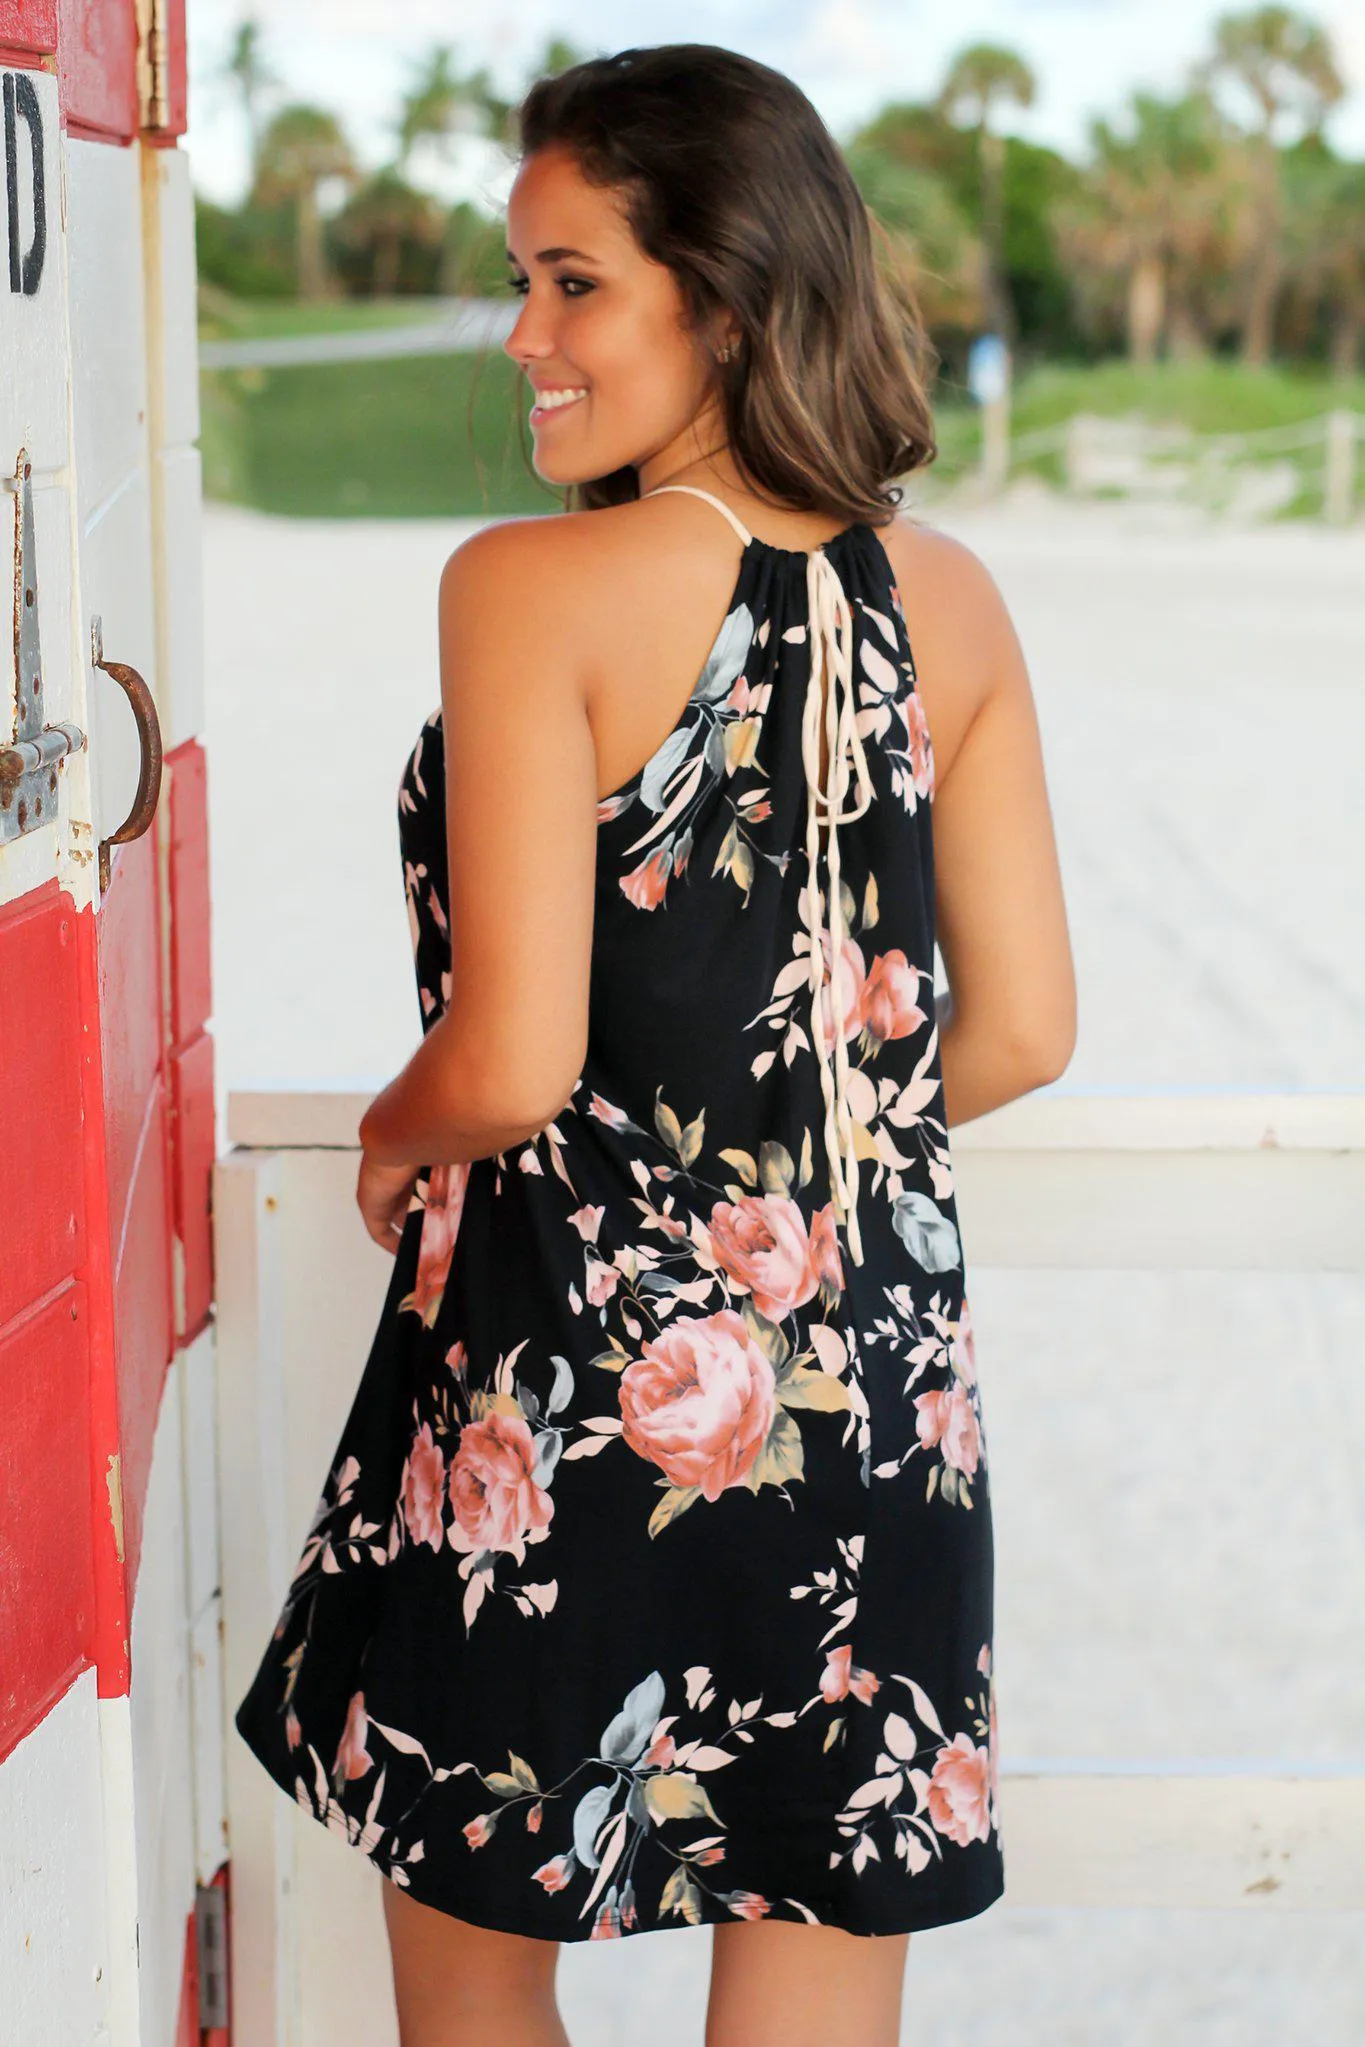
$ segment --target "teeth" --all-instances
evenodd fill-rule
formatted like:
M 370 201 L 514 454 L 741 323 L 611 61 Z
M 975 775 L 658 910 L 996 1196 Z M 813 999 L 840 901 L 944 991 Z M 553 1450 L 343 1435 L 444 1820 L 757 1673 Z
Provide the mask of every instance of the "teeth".
M 578 390 L 563 389 L 543 392 L 538 395 L 536 402 L 537 409 L 543 411 L 557 408 L 572 402 L 586 395 L 586 387 Z

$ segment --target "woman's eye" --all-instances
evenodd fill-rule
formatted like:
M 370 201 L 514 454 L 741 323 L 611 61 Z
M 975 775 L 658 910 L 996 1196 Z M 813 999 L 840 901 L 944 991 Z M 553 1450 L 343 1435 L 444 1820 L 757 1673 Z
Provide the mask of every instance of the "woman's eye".
M 577 297 L 585 294 L 595 288 L 592 281 L 573 277 L 562 277 L 554 280 L 564 291 L 566 296 Z M 514 277 L 508 280 L 507 287 L 510 292 L 520 296 L 525 296 L 529 289 L 529 279 L 522 277 Z

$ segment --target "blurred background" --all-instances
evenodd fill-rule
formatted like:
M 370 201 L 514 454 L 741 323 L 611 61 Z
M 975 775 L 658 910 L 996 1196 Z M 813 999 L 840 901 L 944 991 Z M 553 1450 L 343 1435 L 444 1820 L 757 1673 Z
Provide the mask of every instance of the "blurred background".
M 909 509 L 974 546 L 1003 587 L 1031 665 L 1077 962 L 1081 1037 L 1055 1094 L 1124 1097 L 1273 1120 L 1300 1100 L 1324 1128 L 1359 1129 L 1365 1065 L 1365 253 L 1365 12 L 1353 4 L 1221 9 L 1190 0 L 794 1 L 786 7 L 663 0 L 648 13 L 651 41 L 720 41 L 788 71 L 821 108 L 871 207 L 912 260 L 937 353 L 938 462 L 906 482 Z M 218 1091 L 375 1089 L 405 1061 L 419 1035 L 396 831 L 396 784 L 421 722 L 439 701 L 435 583 L 449 551 L 481 520 L 558 507 L 530 468 L 521 383 L 499 345 L 513 318 L 502 239 L 510 110 L 532 77 L 640 39 L 639 11 L 605 0 L 509 8 L 271 0 L 251 11 L 193 0 L 189 150 L 196 190 Z M 1364 1769 L 1365 1291 L 1359 1271 L 1291 1269 L 1274 1241 L 1240 1245 L 1233 1270 L 978 1266 L 972 1292 L 999 1533 L 999 1684 L 1004 1762 L 1334 1783 Z M 1356 1911 L 1031 1910 L 1006 1902 L 980 1920 L 912 1941 L 904 2038 L 933 2047 L 1133 2043 L 1356 2047 L 1365 2037 L 1365 1930 Z M 708 1933 L 565 1952 L 564 2011 L 576 2044 L 700 2041 Z M 361 1327 L 327 1365 L 332 1409 L 316 1426 L 329 1448 L 369 1342 Z

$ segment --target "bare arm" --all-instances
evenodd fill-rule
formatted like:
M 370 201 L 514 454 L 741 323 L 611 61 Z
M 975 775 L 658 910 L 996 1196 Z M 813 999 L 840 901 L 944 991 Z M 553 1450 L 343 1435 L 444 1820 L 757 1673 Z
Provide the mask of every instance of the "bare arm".
M 398 1076 L 373 1102 L 359 1126 L 362 1145 L 374 1161 L 384 1165 L 458 1163 L 499 1152 L 543 1129 L 567 1101 L 585 1059 L 596 856 L 596 756 L 582 681 L 565 650 L 575 639 L 564 623 L 572 595 L 560 586 L 554 542 L 525 521 L 479 532 L 448 560 L 440 584 L 439 621 L 446 770 L 452 961 L 451 1003 Z
M 1035 706 L 1023 653 L 1001 594 L 983 564 L 969 549 L 937 532 L 919 528 L 902 537 L 898 564 L 903 598 L 936 765 L 933 830 L 938 937 L 950 988 L 937 1001 L 946 1119 L 950 1125 L 970 1120 L 1059 1076 L 1074 1051 L 1077 1018 L 1075 976 Z

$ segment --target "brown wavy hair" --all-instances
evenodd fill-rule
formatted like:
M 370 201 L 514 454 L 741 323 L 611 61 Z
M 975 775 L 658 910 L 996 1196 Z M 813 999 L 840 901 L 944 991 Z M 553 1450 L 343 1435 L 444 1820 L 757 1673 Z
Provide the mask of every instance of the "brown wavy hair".
M 785 75 L 743 55 L 707 44 L 671 44 L 587 60 L 532 84 L 515 117 L 521 159 L 553 145 L 566 149 L 588 182 L 620 193 L 627 221 L 644 253 L 672 271 L 693 330 L 727 307 L 742 333 L 737 353 L 728 363 L 713 362 L 731 454 L 751 489 L 773 503 L 881 526 L 893 519 L 903 496 L 895 480 L 932 461 L 936 452 L 927 387 L 934 362 L 907 267 L 864 201 L 840 151 L 809 98 Z M 637 471 L 628 466 L 568 489 L 566 509 L 596 509 L 638 497 Z

